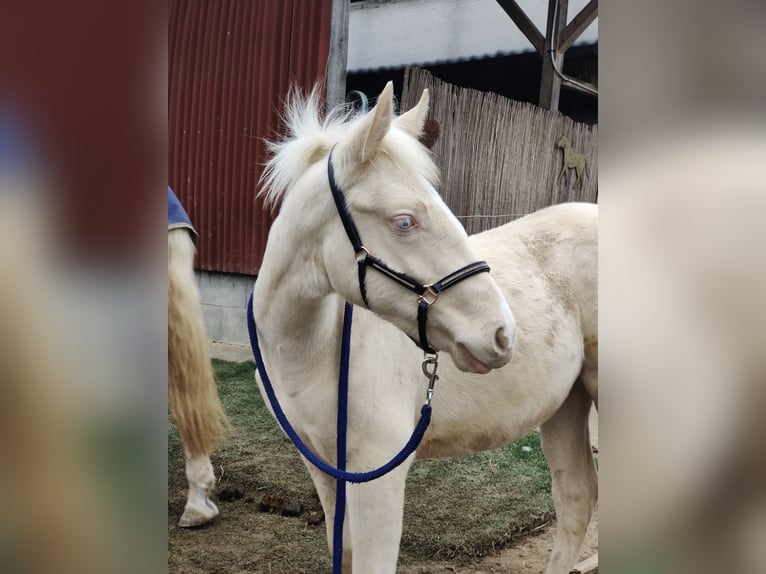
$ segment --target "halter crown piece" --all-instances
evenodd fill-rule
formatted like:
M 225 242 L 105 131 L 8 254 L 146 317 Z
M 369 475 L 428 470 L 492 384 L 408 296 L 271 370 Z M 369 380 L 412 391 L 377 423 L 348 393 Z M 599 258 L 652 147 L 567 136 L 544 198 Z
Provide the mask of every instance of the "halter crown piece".
M 411 291 L 417 294 L 418 308 L 417 319 L 418 323 L 419 339 L 416 343 L 426 354 L 436 354 L 436 350 L 429 345 L 427 337 L 427 311 L 436 302 L 441 292 L 476 274 L 491 271 L 486 261 L 478 261 L 465 266 L 430 284 L 424 284 L 404 273 L 393 269 L 380 259 L 376 257 L 364 246 L 359 233 L 348 208 L 345 198 L 334 177 L 334 170 L 331 151 L 328 157 L 328 178 L 333 198 L 342 223 L 356 255 L 361 295 L 366 306 L 370 308 L 366 290 L 366 267 L 371 267 Z

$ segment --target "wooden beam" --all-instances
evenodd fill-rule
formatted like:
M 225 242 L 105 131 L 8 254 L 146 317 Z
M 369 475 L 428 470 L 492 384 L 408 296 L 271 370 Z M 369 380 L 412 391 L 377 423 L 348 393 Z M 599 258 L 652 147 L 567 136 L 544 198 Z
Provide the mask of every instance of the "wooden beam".
M 556 46 L 559 35 L 566 23 L 568 7 L 568 0 L 549 0 L 548 7 L 547 22 L 542 65 L 542 73 L 539 97 L 539 106 L 551 110 L 558 110 L 561 84 L 561 78 L 556 72 L 556 67 L 561 70 L 563 62 L 563 53 L 550 49 L 551 45 Z
M 577 39 L 585 30 L 598 16 L 598 0 L 591 0 L 573 19 L 561 32 L 559 36 L 559 41 L 557 50 L 563 54 Z
M 598 571 L 598 554 L 597 554 L 581 562 L 575 566 L 573 570 L 570 571 L 570 574 L 596 574 Z
M 330 109 L 344 102 L 345 98 L 348 54 L 348 42 L 349 0 L 332 0 L 331 9 L 330 42 L 327 66 L 326 85 L 326 108 Z
M 519 29 L 527 38 L 538 53 L 544 54 L 544 38 L 542 34 L 517 3 L 516 0 L 496 0 L 497 2 L 514 22 Z

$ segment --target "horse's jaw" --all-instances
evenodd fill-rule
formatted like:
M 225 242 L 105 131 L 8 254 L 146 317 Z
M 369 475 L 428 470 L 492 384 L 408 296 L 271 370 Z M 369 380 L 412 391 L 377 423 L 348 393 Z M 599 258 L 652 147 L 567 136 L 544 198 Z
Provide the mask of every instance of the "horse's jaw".
M 513 343 L 508 341 L 504 333 L 498 332 L 497 337 L 498 341 L 493 351 L 478 356 L 471 351 L 468 346 L 460 342 L 456 342 L 455 349 L 449 353 L 453 361 L 459 370 L 469 373 L 482 374 L 487 374 L 492 370 L 502 368 L 511 361 L 513 353 Z
M 470 352 L 466 351 L 465 356 L 467 360 L 467 364 L 468 368 L 464 368 L 467 366 L 461 361 L 457 361 L 453 360 L 459 368 L 465 372 L 470 372 L 478 374 L 488 374 L 492 369 L 474 357 Z
M 461 353 L 453 355 L 453 360 L 458 368 L 465 372 L 470 372 L 478 374 L 488 374 L 492 369 L 491 367 L 485 364 L 475 357 L 466 349 L 462 346 Z

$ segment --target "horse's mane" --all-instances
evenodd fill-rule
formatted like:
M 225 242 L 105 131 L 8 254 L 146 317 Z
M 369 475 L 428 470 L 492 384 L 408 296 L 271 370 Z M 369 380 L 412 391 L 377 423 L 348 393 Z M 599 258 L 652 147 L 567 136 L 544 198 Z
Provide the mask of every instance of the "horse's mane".
M 347 106 L 341 105 L 329 112 L 324 119 L 321 118 L 320 91 L 318 83 L 307 95 L 298 88 L 292 87 L 286 99 L 282 120 L 287 129 L 285 136 L 275 141 L 266 141 L 270 156 L 259 182 L 259 196 L 265 197 L 266 204 L 273 207 L 278 204 L 287 190 L 291 188 L 308 167 L 323 157 L 338 140 L 346 129 L 353 111 Z
M 329 111 L 323 119 L 320 101 L 320 84 L 316 84 L 308 95 L 296 88 L 291 89 L 286 100 L 282 120 L 286 127 L 286 136 L 274 141 L 266 141 L 270 156 L 259 182 L 260 191 L 258 195 L 265 198 L 266 205 L 273 207 L 279 204 L 285 194 L 311 165 L 324 158 L 353 123 L 364 116 L 364 112 L 356 112 L 347 104 L 342 104 Z M 433 162 L 427 149 L 414 138 L 408 137 L 398 141 L 397 146 L 384 146 L 389 155 L 396 156 L 397 161 L 421 173 L 436 186 L 439 178 L 438 169 Z

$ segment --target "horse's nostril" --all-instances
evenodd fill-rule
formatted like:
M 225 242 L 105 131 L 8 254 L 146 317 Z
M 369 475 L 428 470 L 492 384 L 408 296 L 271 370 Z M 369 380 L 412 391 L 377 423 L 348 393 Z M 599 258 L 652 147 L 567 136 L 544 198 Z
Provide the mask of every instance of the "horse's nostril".
M 495 339 L 499 349 L 500 349 L 504 352 L 508 350 L 510 342 L 505 332 L 505 327 L 501 327 L 497 330 Z

